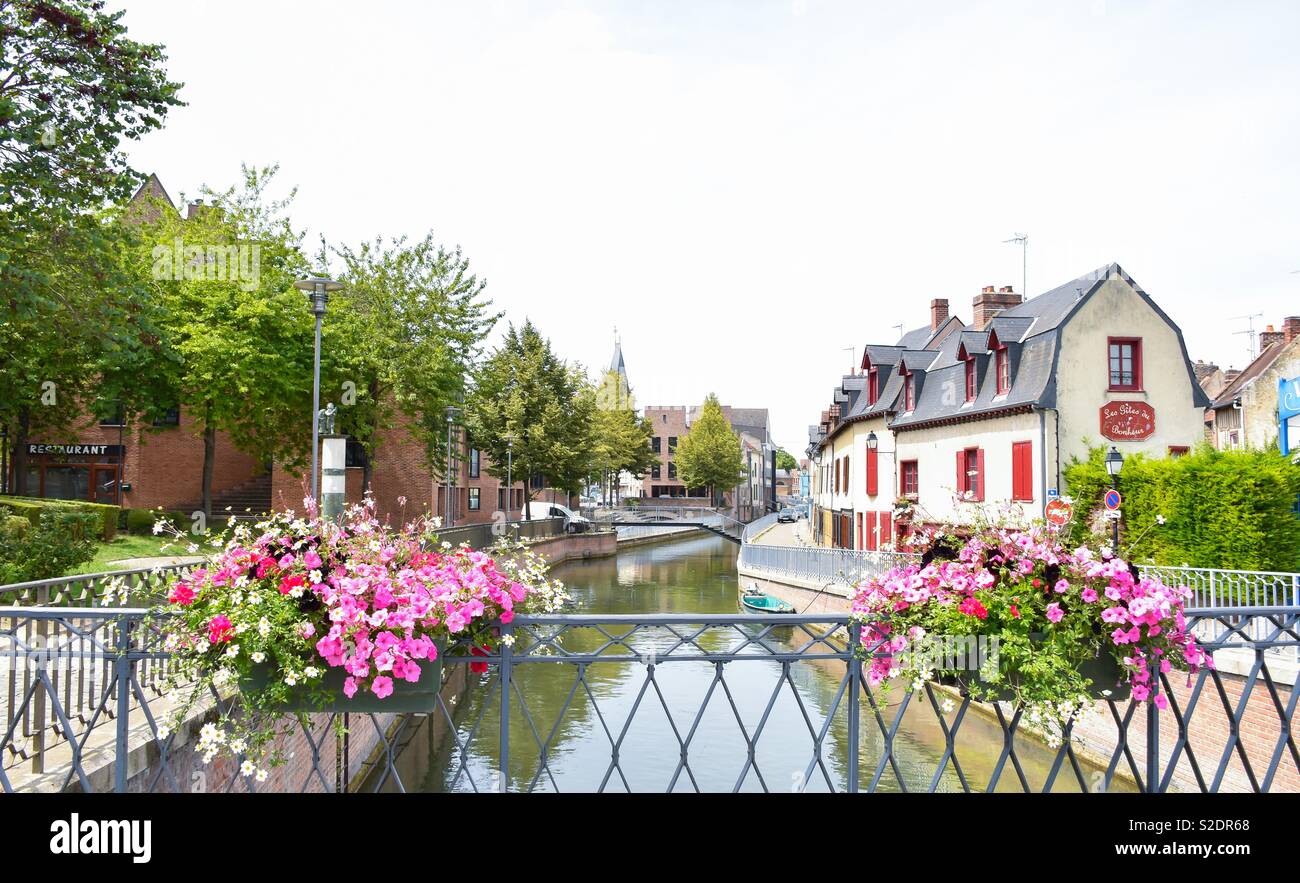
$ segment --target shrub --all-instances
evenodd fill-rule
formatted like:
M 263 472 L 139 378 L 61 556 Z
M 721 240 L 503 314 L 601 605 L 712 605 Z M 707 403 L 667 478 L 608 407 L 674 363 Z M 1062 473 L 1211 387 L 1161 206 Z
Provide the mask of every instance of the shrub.
M 92 559 L 96 553 L 97 539 L 102 528 L 102 518 L 98 514 L 51 507 L 40 513 L 36 526 L 25 526 L 20 529 L 14 524 L 15 517 L 7 518 L 0 533 L 0 584 L 60 577 L 69 569 Z
M 1300 570 L 1300 520 L 1294 510 L 1300 490 L 1300 468 L 1281 457 L 1276 448 L 1260 451 L 1219 451 L 1206 444 L 1180 458 L 1152 458 L 1137 454 L 1126 457 L 1117 485 L 1123 497 L 1122 547 L 1134 562 L 1234 569 L 1290 571 Z M 1069 529 L 1071 543 L 1087 542 L 1089 514 L 1098 509 L 1111 480 L 1104 467 L 1105 446 L 1093 449 L 1086 461 L 1073 461 L 1065 470 L 1066 483 L 1075 502 L 1076 516 Z M 1166 521 L 1157 529 L 1145 529 L 1156 522 L 1159 515 Z
M 42 513 L 52 510 L 59 511 L 76 511 L 94 514 L 100 525 L 97 532 L 105 542 L 111 541 L 116 535 L 121 508 L 115 505 L 91 503 L 86 501 L 43 498 L 5 497 L 0 502 L 0 511 L 7 510 L 13 514 L 25 516 L 34 526 L 38 524 Z

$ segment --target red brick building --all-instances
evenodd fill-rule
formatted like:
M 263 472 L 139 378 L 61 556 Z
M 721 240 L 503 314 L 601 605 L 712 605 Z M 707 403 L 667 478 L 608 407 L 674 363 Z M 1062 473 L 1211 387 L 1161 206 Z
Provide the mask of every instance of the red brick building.
M 772 466 L 775 456 L 775 448 L 770 439 L 767 409 L 723 407 L 724 415 L 741 440 L 743 461 L 746 477 L 739 485 L 724 492 L 724 507 L 742 507 L 746 519 L 760 515 L 774 498 Z M 688 488 L 677 476 L 675 458 L 677 444 L 687 434 L 692 423 L 698 418 L 702 406 L 646 406 L 643 416 L 652 426 L 652 449 L 661 462 L 649 470 L 642 482 L 642 497 L 651 499 L 708 504 L 708 489 Z

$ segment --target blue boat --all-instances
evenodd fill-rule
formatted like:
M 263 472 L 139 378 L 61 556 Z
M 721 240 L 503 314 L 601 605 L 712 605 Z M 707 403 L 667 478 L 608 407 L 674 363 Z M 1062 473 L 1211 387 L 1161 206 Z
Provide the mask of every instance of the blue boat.
M 790 604 L 772 596 L 761 592 L 755 588 L 751 588 L 744 591 L 740 597 L 741 603 L 747 610 L 758 613 L 768 613 L 791 614 L 796 612 L 795 608 Z

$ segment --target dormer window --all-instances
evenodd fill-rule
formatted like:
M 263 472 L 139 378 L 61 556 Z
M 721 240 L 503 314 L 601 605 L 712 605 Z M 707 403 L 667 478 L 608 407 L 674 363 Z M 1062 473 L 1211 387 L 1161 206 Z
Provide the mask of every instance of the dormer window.
M 910 372 L 905 375 L 904 404 L 904 411 L 909 412 L 913 411 L 915 407 L 915 376 Z
M 1008 349 L 1006 345 L 999 345 L 995 351 L 995 369 L 997 381 L 997 394 L 1002 395 L 1008 393 L 1010 386 L 1010 374 Z
M 968 356 L 965 361 L 965 402 L 973 402 L 977 395 L 976 363 L 974 356 Z
M 879 398 L 879 377 L 877 368 L 873 366 L 869 369 L 868 376 L 868 404 L 874 406 Z

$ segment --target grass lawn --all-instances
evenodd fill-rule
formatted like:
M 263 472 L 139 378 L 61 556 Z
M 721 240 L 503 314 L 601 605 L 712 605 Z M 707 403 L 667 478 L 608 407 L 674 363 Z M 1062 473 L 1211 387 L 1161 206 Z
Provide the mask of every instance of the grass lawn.
M 147 534 L 133 534 L 119 533 L 112 542 L 99 544 L 95 557 L 91 560 L 70 570 L 68 574 L 95 573 L 119 569 L 108 562 L 124 559 L 165 556 L 188 556 L 187 543 L 177 542 L 172 537 Z M 170 541 L 170 547 L 165 550 L 161 548 Z

